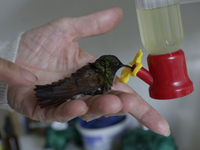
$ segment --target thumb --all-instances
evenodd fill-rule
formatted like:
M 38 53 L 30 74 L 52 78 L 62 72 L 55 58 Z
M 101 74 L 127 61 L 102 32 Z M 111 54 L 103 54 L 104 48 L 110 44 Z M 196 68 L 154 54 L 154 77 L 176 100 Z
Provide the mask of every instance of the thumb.
M 56 27 L 58 27 L 66 33 L 66 30 L 68 33 L 70 29 L 70 35 L 73 40 L 73 41 L 77 41 L 82 38 L 104 34 L 110 31 L 118 25 L 121 21 L 123 17 L 123 13 L 122 9 L 118 7 L 113 7 L 115 8 L 112 8 L 95 13 L 86 16 L 75 18 L 62 18 L 61 20 L 57 20 L 54 22 L 56 25 Z
M 4 59 L 0 58 L 0 81 L 9 84 L 17 86 L 28 86 L 36 82 L 37 78 L 36 76 L 29 71 L 11 62 Z
M 122 9 L 118 7 L 114 7 L 106 10 L 91 14 L 92 15 L 84 16 L 79 18 L 75 18 L 74 21 L 74 28 L 75 28 L 78 35 L 76 38 L 76 40 L 78 40 L 82 38 L 87 37 L 99 35 L 106 33 L 115 28 L 121 21 L 123 17 L 123 13 Z

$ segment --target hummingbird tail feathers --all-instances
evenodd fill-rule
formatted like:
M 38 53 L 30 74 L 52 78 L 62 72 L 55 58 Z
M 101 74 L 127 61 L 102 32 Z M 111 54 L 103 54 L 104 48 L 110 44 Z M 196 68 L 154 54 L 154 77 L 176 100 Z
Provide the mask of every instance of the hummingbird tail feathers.
M 49 84 L 45 85 L 36 85 L 36 88 L 34 89 L 36 92 L 35 96 L 36 95 L 37 96 L 39 104 L 41 108 L 50 107 L 56 107 L 60 105 L 66 101 L 67 99 L 67 97 L 60 96 L 59 93 L 56 97 L 54 94 L 56 94 L 51 90 L 57 85 L 52 84 Z

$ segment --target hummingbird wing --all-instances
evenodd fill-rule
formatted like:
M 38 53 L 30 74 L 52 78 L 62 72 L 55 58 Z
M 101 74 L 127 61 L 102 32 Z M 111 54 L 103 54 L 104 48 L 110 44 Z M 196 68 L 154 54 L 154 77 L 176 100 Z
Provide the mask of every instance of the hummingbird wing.
M 52 106 L 57 106 L 69 99 L 73 99 L 73 97 L 80 94 L 87 95 L 92 95 L 96 92 L 97 92 L 99 88 L 102 83 L 101 81 L 102 81 L 98 74 L 88 66 L 85 66 L 78 70 L 77 71 L 76 73 L 72 74 L 71 78 L 65 78 L 62 80 L 57 81 L 59 82 L 53 82 L 52 84 L 42 85 L 36 85 L 35 92 L 36 90 L 36 96 L 38 97 L 39 105 L 42 107 L 40 108 Z

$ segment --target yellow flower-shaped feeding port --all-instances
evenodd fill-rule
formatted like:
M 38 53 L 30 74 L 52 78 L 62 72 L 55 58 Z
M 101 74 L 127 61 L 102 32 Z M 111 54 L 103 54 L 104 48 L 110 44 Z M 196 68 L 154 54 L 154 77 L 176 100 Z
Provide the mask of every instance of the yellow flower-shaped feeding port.
M 129 63 L 129 64 L 133 66 L 135 65 L 137 67 L 133 68 L 135 69 L 133 70 L 129 68 L 124 68 L 121 73 L 121 75 L 119 81 L 120 82 L 125 84 L 126 83 L 129 81 L 130 77 L 131 76 L 135 77 L 139 71 L 143 66 L 142 62 L 141 64 L 143 54 L 142 50 L 139 50 L 139 51 L 136 55 L 133 61 Z

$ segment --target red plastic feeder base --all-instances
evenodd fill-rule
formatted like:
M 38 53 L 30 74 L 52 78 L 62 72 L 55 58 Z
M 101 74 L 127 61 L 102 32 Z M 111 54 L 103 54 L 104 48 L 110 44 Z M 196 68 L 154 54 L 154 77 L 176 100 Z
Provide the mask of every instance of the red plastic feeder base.
M 149 55 L 147 59 L 149 68 L 149 71 L 153 78 L 153 84 L 150 85 L 149 89 L 150 97 L 154 98 L 155 99 L 170 99 L 179 98 L 187 95 L 193 92 L 194 88 L 193 89 L 193 84 L 189 78 L 187 72 L 186 64 L 185 59 L 184 52 L 181 50 L 175 51 L 177 52 L 167 54 L 159 55 Z

